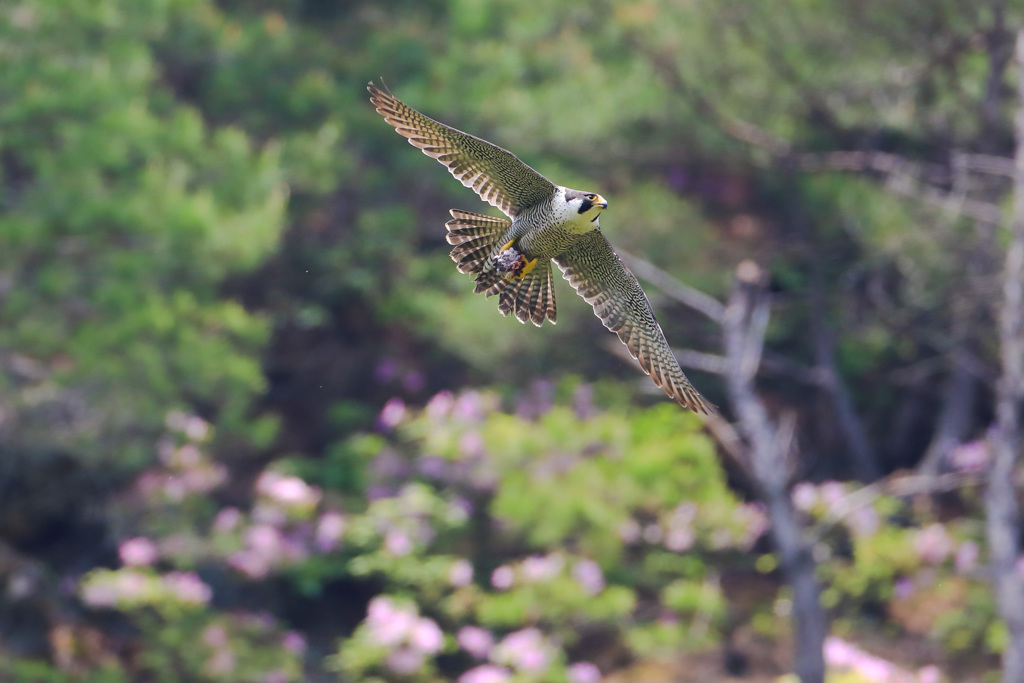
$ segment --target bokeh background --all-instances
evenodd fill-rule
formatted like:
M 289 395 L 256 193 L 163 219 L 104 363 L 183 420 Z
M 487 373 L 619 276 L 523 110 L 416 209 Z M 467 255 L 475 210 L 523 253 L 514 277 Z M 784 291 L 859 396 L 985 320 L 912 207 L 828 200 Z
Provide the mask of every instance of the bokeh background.
M 830 681 L 995 681 L 1010 633 L 999 616 L 987 563 L 983 486 L 1001 368 L 998 318 L 1012 203 L 1016 74 L 1012 48 L 1024 6 L 1005 0 L 642 0 L 561 4 L 495 0 L 1 0 L 0 22 L 0 680 L 17 682 L 224 681 L 432 682 L 776 681 L 793 674 L 792 601 L 756 482 L 744 464 L 752 445 L 728 388 L 722 321 L 694 306 L 696 290 L 724 304 L 736 289 L 737 267 L 756 265 L 768 323 L 753 392 L 770 420 L 787 426 L 789 500 L 810 547 L 831 633 L 824 646 Z M 393 132 L 369 105 L 365 82 L 382 77 L 400 98 L 427 114 L 504 146 L 559 183 L 598 191 L 611 201 L 601 226 L 644 282 L 666 333 L 695 384 L 722 412 L 711 427 L 665 399 L 564 281 L 557 284 L 559 324 L 538 329 L 502 317 L 451 264 L 443 235 L 449 207 L 484 211 L 476 197 Z

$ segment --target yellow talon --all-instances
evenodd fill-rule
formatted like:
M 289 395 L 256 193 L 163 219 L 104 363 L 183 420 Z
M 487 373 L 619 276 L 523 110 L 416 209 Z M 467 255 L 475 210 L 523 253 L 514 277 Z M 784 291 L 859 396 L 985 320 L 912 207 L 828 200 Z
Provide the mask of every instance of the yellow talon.
M 538 258 L 533 258 L 535 259 L 528 260 L 525 265 L 520 272 L 515 275 L 515 279 L 522 279 L 531 272 L 538 263 Z
M 494 265 L 503 273 L 503 277 L 509 281 L 522 279 L 531 272 L 538 262 L 537 258 L 529 259 L 513 246 L 515 240 L 511 240 L 501 247 L 493 258 Z

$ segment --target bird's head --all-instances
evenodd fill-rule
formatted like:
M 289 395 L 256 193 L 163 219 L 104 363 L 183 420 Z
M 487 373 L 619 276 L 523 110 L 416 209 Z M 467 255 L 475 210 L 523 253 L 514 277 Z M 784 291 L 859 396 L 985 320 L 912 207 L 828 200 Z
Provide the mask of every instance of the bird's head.
M 595 193 L 586 192 L 574 190 L 566 190 L 565 195 L 565 199 L 567 203 L 577 214 L 582 216 L 587 221 L 592 222 L 596 221 L 601 212 L 608 207 L 608 202 L 601 196 Z

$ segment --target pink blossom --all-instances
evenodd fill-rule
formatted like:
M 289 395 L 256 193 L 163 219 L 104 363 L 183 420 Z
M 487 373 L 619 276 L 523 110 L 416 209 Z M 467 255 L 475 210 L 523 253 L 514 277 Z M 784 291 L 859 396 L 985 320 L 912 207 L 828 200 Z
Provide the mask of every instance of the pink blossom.
M 410 637 L 410 644 L 417 650 L 425 654 L 435 654 L 443 649 L 444 638 L 442 632 L 436 623 L 431 619 L 422 616 L 416 623 L 412 630 Z
M 346 526 L 345 518 L 338 512 L 331 511 L 323 514 L 318 521 L 315 534 L 315 541 L 317 548 L 323 552 L 328 552 L 334 549 L 341 540 Z
M 228 643 L 228 635 L 226 630 L 223 626 L 214 624 L 209 626 L 203 631 L 202 638 L 205 644 L 212 648 L 224 648 Z
M 378 644 L 388 647 L 394 646 L 407 640 L 417 623 L 417 616 L 414 611 L 396 606 L 388 597 L 379 596 L 372 599 L 368 607 L 367 623 L 371 636 Z
M 945 527 L 937 522 L 917 532 L 914 539 L 915 550 L 922 561 L 929 564 L 938 564 L 944 561 L 952 551 L 953 542 L 946 531 Z
M 551 647 L 546 641 L 542 633 L 537 628 L 530 627 L 508 634 L 492 651 L 492 660 L 500 664 L 510 665 L 522 672 L 533 673 L 539 673 L 545 671 L 550 664 L 554 654 Z
M 151 575 L 134 568 L 125 568 L 117 571 L 100 570 L 93 573 L 82 583 L 81 590 L 82 601 L 93 607 L 114 607 L 124 603 L 130 604 L 153 599 L 159 592 L 159 581 Z
M 756 502 L 742 505 L 737 509 L 737 513 L 744 524 L 744 528 L 740 541 L 741 547 L 748 551 L 753 545 L 764 533 L 769 528 L 769 523 L 763 503 Z
M 258 493 L 285 507 L 313 507 L 319 502 L 321 495 L 319 488 L 309 486 L 306 482 L 297 477 L 284 475 L 271 471 L 266 471 L 257 479 L 256 488 Z
M 682 503 L 673 512 L 669 521 L 669 526 L 673 528 L 680 527 L 689 528 L 697 515 L 697 506 L 693 503 Z
M 221 464 L 203 463 L 183 471 L 179 480 L 186 491 L 196 493 L 204 493 L 214 489 L 224 482 L 227 477 L 227 469 Z
M 494 640 L 492 635 L 489 630 L 474 626 L 464 626 L 458 632 L 456 639 L 460 647 L 470 654 L 479 659 L 485 659 L 490 653 L 494 644 Z
M 107 608 L 116 606 L 120 597 L 114 585 L 107 582 L 101 582 L 91 581 L 82 586 L 81 595 L 83 602 L 93 607 L 102 608 Z
M 213 528 L 215 532 L 223 534 L 229 533 L 239 526 L 242 520 L 242 514 L 236 507 L 227 507 L 220 510 L 214 520 L 213 524 Z
M 672 552 L 683 552 L 692 547 L 696 539 L 694 531 L 689 528 L 674 528 L 670 530 L 665 539 L 665 547 Z
M 388 400 L 380 412 L 378 419 L 378 424 L 385 429 L 392 429 L 404 420 L 406 413 L 406 408 L 404 403 L 401 398 L 395 397 Z
M 307 640 L 305 636 L 297 631 L 291 630 L 286 632 L 282 638 L 282 647 L 286 650 L 295 654 L 300 655 L 306 651 L 307 647 Z
M 474 508 L 472 502 L 461 496 L 456 496 L 450 501 L 449 510 L 449 519 L 459 522 L 467 521 L 472 514 Z
M 949 455 L 950 461 L 954 468 L 962 472 L 982 472 L 987 469 L 990 459 L 990 454 L 987 440 L 981 439 L 975 441 L 959 445 Z
M 251 550 L 242 550 L 231 554 L 228 558 L 228 564 L 232 567 L 245 574 L 251 578 L 258 579 L 264 578 L 269 572 L 271 565 L 270 560 L 268 557 Z
M 881 659 L 869 656 L 865 656 L 855 668 L 860 675 L 869 681 L 880 683 L 894 683 L 899 680 L 897 668 L 891 663 Z
M 879 530 L 880 522 L 878 515 L 872 506 L 861 506 L 853 510 L 846 518 L 846 524 L 854 536 L 862 537 L 868 537 L 873 535 Z
M 252 520 L 260 524 L 269 525 L 276 527 L 282 527 L 288 523 L 288 510 L 287 508 L 267 499 L 260 499 L 253 507 L 250 513 Z
M 484 402 L 482 396 L 476 391 L 470 390 L 462 393 L 456 400 L 453 410 L 454 417 L 462 422 L 475 422 L 482 418 L 484 414 Z
M 477 431 L 467 430 L 459 439 L 458 446 L 460 454 L 465 458 L 471 459 L 482 457 L 485 453 L 485 443 L 482 436 Z
M 157 559 L 158 553 L 156 545 L 149 538 L 137 537 L 124 542 L 120 545 L 119 552 L 120 558 L 123 564 L 130 566 L 146 566 L 150 565 Z
M 835 636 L 830 636 L 825 640 L 824 654 L 827 665 L 834 668 L 852 670 L 862 678 L 873 683 L 914 683 L 916 679 L 914 675 L 907 671 L 901 669 L 891 662 L 872 655 L 849 643 Z
M 281 552 L 282 538 L 280 530 L 276 527 L 268 524 L 257 524 L 246 529 L 243 534 L 243 539 L 247 547 L 254 552 L 268 558 L 273 558 Z
M 385 534 L 384 545 L 389 554 L 396 556 L 404 556 L 410 554 L 413 548 L 413 544 L 408 535 L 401 531 L 396 529 L 391 529 Z
M 917 679 L 918 683 L 940 683 L 942 678 L 940 670 L 935 665 L 927 665 L 918 670 L 917 675 Z
M 524 581 L 530 583 L 535 583 L 549 580 L 555 577 L 560 573 L 564 566 L 564 559 L 560 553 L 553 553 L 546 556 L 533 555 L 527 558 L 522 562 L 521 569 L 521 574 Z
M 198 466 L 202 460 L 202 454 L 198 447 L 193 444 L 185 444 L 178 449 L 173 453 L 172 464 L 182 469 L 188 469 Z
M 603 573 L 599 565 L 591 559 L 581 559 L 576 562 L 572 570 L 572 576 L 583 588 L 586 593 L 590 595 L 595 595 L 601 592 L 605 586 L 605 581 Z
M 637 543 L 641 536 L 641 530 L 639 524 L 633 519 L 628 519 L 620 524 L 618 531 L 619 536 L 622 541 L 627 544 Z
M 195 573 L 189 572 L 172 572 L 164 576 L 164 585 L 179 599 L 184 602 L 196 604 L 207 604 L 213 595 L 210 587 L 199 579 Z
M 418 472 L 425 477 L 432 479 L 439 480 L 444 479 L 448 468 L 448 464 L 442 457 L 435 455 L 423 455 L 418 458 L 416 463 Z
M 824 655 L 827 663 L 833 666 L 845 668 L 849 668 L 857 661 L 858 653 L 857 649 L 846 641 L 836 637 L 828 637 L 825 642 L 824 649 Z
M 474 573 L 473 565 L 467 560 L 463 559 L 459 559 L 454 562 L 451 567 L 449 573 L 449 582 L 452 586 L 459 587 L 465 586 L 471 583 L 473 579 Z
M 428 417 L 433 420 L 438 420 L 447 417 L 456 403 L 450 391 L 444 390 L 432 397 L 425 407 L 425 411 Z
M 601 679 L 601 674 L 599 670 L 593 663 L 584 661 L 574 663 L 568 667 L 567 676 L 569 683 L 598 683 Z
M 959 546 L 956 552 L 954 559 L 954 565 L 958 573 L 966 574 L 972 571 L 977 564 L 978 558 L 980 553 L 978 544 L 973 541 L 966 541 Z
M 466 672 L 458 679 L 458 683 L 505 683 L 511 679 L 511 673 L 505 668 L 488 664 L 477 667 Z
M 804 512 L 810 512 L 818 502 L 819 498 L 818 492 L 815 486 L 809 482 L 802 481 L 796 484 L 791 491 L 791 498 L 795 507 Z
M 209 423 L 202 419 L 196 416 L 190 416 L 187 420 L 184 426 L 184 432 L 187 438 L 194 442 L 200 442 L 205 439 L 209 432 Z
M 844 499 L 846 494 L 846 486 L 840 482 L 834 481 L 823 482 L 819 488 L 820 497 L 823 503 L 830 509 Z
M 492 572 L 491 581 L 492 586 L 499 590 L 506 590 L 512 587 L 515 577 L 514 570 L 510 567 L 506 565 L 501 565 Z
M 894 594 L 897 599 L 905 599 L 909 597 L 914 593 L 915 589 L 914 582 L 907 578 L 899 578 L 894 585 Z
M 410 675 L 419 671 L 423 666 L 425 662 L 424 654 L 418 650 L 408 647 L 400 647 L 393 650 L 388 656 L 386 662 L 386 666 L 396 673 L 404 675 Z

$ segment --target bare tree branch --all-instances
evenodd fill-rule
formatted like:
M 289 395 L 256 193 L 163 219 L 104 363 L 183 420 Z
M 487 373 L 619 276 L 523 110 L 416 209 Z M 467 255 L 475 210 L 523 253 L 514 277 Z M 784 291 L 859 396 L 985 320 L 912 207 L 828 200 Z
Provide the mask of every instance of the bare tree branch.
M 823 647 L 828 628 L 827 620 L 819 600 L 820 591 L 814 576 L 815 563 L 788 494 L 788 455 L 792 444 L 795 422 L 792 416 L 785 418 L 780 426 L 774 426 L 764 405 L 754 391 L 752 382 L 763 343 L 763 336 L 771 301 L 763 286 L 763 277 L 759 267 L 748 261 L 738 267 L 737 282 L 725 311 L 723 326 L 726 355 L 731 370 L 727 376 L 730 397 L 739 419 L 739 429 L 749 445 L 749 470 L 766 508 L 783 571 L 793 590 L 793 613 L 795 632 L 795 670 L 802 683 L 823 683 L 825 674 Z
M 1013 56 L 1012 37 L 1005 25 L 1005 0 L 995 0 L 991 3 L 993 26 L 985 33 L 986 50 L 988 54 L 989 68 L 981 110 L 982 116 L 987 127 L 991 128 L 1000 123 L 1000 106 L 1003 100 L 1002 96 L 1005 71 Z
M 924 475 L 907 475 L 895 474 L 854 490 L 846 495 L 829 508 L 829 512 L 814 528 L 812 544 L 820 540 L 834 526 L 859 509 L 872 504 L 881 495 L 889 495 L 901 497 L 941 493 L 981 484 L 983 479 L 978 475 L 969 473 L 946 473 L 938 476 Z
M 699 370 L 705 372 L 721 375 L 726 375 L 729 371 L 729 366 L 727 357 L 714 354 L 686 349 L 673 352 L 676 358 L 682 367 Z
M 937 420 L 936 430 L 925 454 L 917 469 L 922 475 L 935 476 L 939 474 L 945 461 L 954 448 L 966 438 L 971 425 L 971 415 L 975 402 L 977 382 L 968 362 L 961 362 L 959 346 L 949 355 L 950 363 L 950 371 L 943 393 L 942 407 Z
M 812 267 L 813 286 L 810 295 L 811 323 L 814 353 L 819 384 L 827 393 L 833 404 L 841 432 L 847 445 L 855 476 L 866 483 L 878 478 L 881 474 L 875 453 L 862 423 L 855 409 L 852 395 L 838 368 L 835 356 L 835 339 L 825 320 L 825 305 L 823 300 L 824 284 L 820 264 L 815 262 Z
M 668 296 L 681 303 L 703 314 L 715 322 L 721 322 L 724 312 L 724 307 L 719 301 L 701 291 L 687 285 L 647 261 L 617 248 L 617 254 L 637 277 L 651 283 Z

